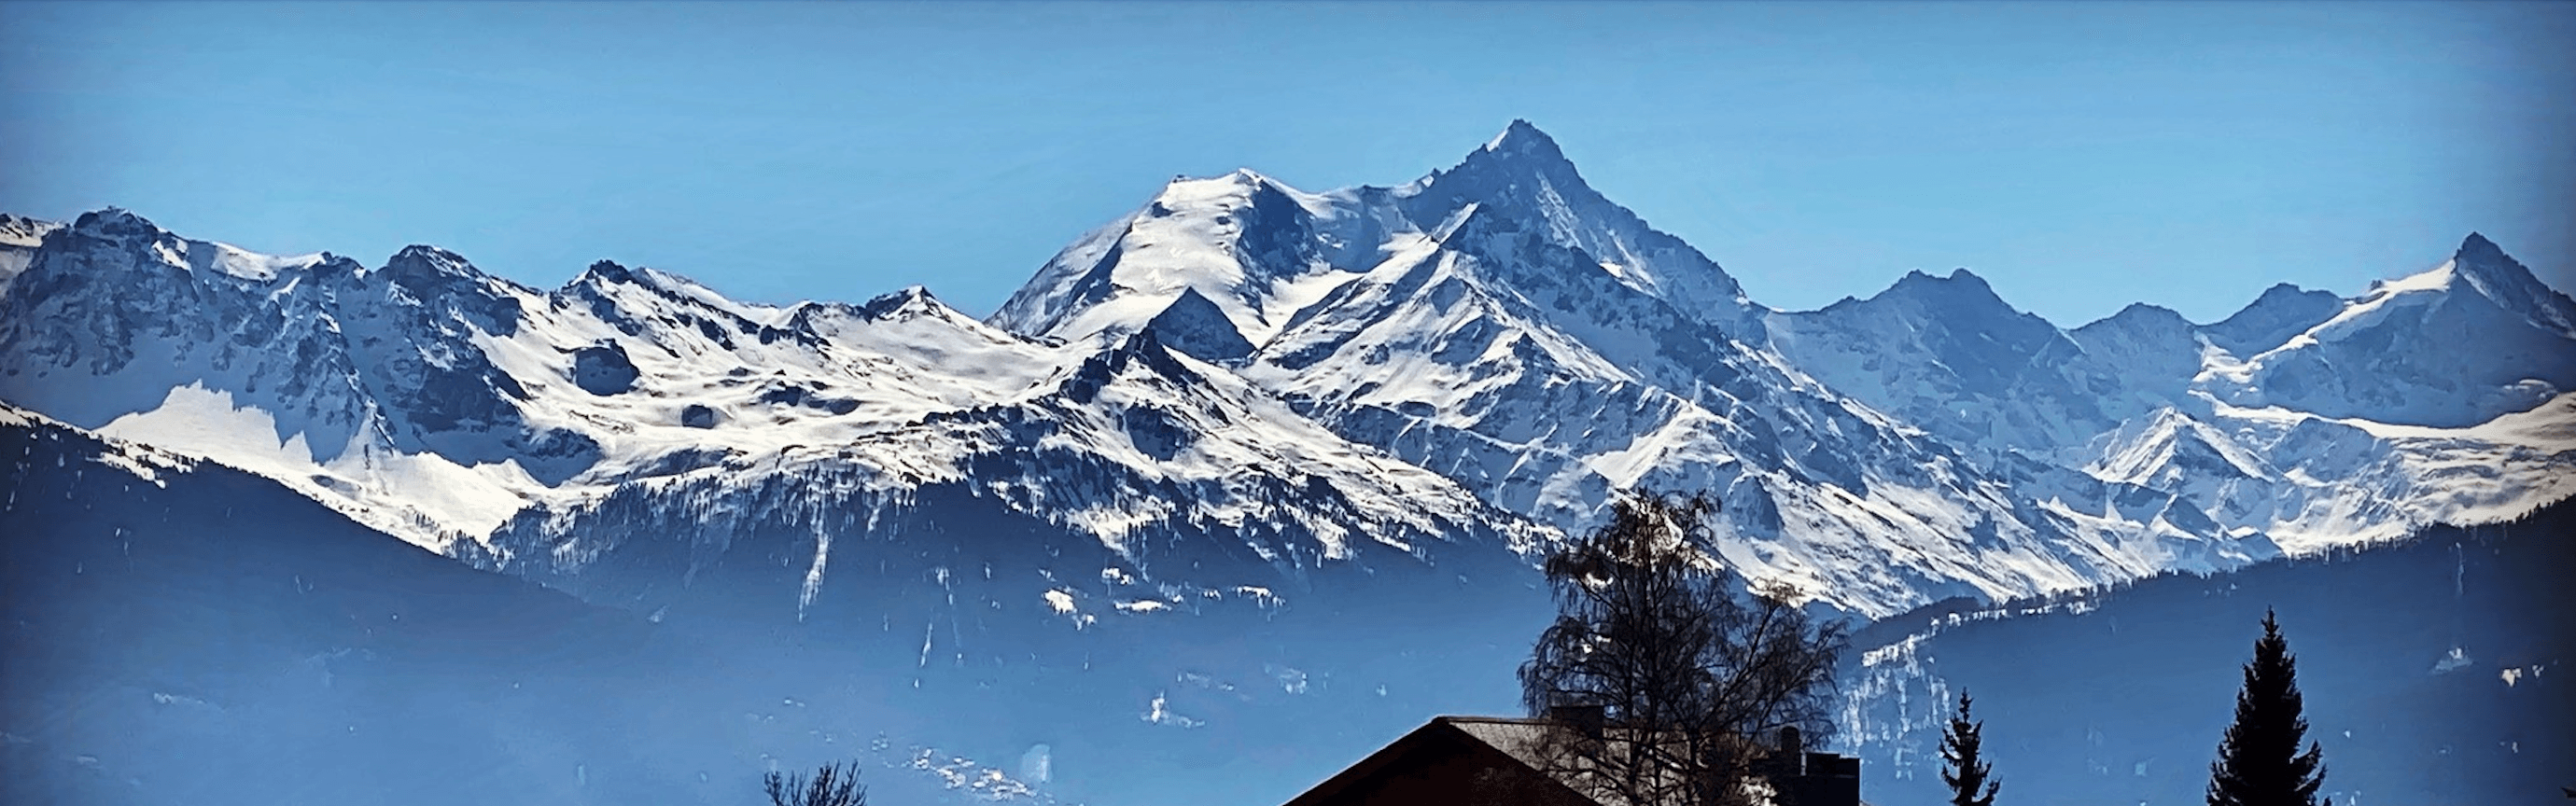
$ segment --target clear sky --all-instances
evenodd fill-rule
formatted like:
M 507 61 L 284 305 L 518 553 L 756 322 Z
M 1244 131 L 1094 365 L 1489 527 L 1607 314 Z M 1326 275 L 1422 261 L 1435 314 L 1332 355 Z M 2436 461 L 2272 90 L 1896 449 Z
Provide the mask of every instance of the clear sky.
M 2070 327 L 2144 300 L 2214 321 L 2279 281 L 2344 292 L 2439 263 L 2469 230 L 2482 231 L 2564 290 L 2576 254 L 2570 194 L 2576 186 L 2576 4 L 1705 3 L 1632 5 L 1011 3 L 990 5 L 471 2 L 453 5 L 1 3 L 0 209 L 57 220 L 105 205 L 125 206 L 183 234 L 281 254 L 329 250 L 377 264 L 405 243 L 438 243 L 498 274 L 551 288 L 599 257 L 683 272 L 741 299 L 861 299 L 915 283 L 980 316 L 1071 239 L 1144 203 L 1171 177 L 1251 167 L 1304 189 L 1400 183 L 1453 163 L 1518 117 L 1549 131 L 1600 191 L 1709 253 L 1764 304 L 1799 310 L 1881 290 L 1909 269 L 1971 268 L 2014 304 Z

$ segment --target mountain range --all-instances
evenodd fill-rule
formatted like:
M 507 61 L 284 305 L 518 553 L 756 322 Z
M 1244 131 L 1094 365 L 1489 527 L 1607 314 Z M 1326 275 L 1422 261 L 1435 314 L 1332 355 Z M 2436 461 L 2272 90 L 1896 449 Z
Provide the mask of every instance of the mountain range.
M 27 419 L 251 472 L 376 531 L 475 568 L 514 575 L 655 621 L 812 625 L 913 647 L 917 686 L 932 667 L 1004 669 L 1007 655 L 1084 666 L 1108 635 L 1291 620 L 1317 637 L 1467 608 L 1536 619 L 1535 554 L 1596 524 L 1617 489 L 1705 491 L 1724 504 L 1713 550 L 1745 576 L 1794 584 L 1818 611 L 1876 620 L 1959 598 L 1990 603 L 2394 542 L 2434 524 L 2472 525 L 2521 518 L 2576 491 L 2576 304 L 2476 233 L 2443 263 L 2351 294 L 2278 286 L 2216 324 L 2144 304 L 2071 329 L 2013 308 L 1974 273 L 1910 274 L 1879 294 L 1804 312 L 1763 307 L 1708 256 L 1595 192 L 1547 134 L 1519 120 L 1454 166 L 1402 184 L 1308 193 L 1252 171 L 1180 181 L 1056 254 L 991 316 L 978 321 L 916 286 L 858 303 L 741 303 L 673 272 L 601 261 L 555 290 L 520 285 L 435 246 L 409 246 L 374 268 L 340 255 L 271 256 L 177 234 L 118 208 L 60 223 L 0 217 L 0 398 Z M 1248 679 L 1320 672 L 1274 647 L 1235 658 Z M 1180 694 L 1153 691 L 1146 724 L 1192 724 Z M 971 686 L 1035 685 L 987 670 L 957 673 Z
M 0 226 L 17 269 L 0 304 L 0 398 L 71 424 L 255 470 L 405 540 L 490 567 L 568 575 L 636 540 L 683 541 L 692 564 L 725 552 L 738 518 L 770 518 L 809 531 L 816 546 L 800 598 L 829 579 L 830 544 L 941 495 L 1041 520 L 1101 542 L 1139 576 L 1208 589 L 1279 583 L 1333 562 L 1489 546 L 1521 551 L 1590 525 L 1612 489 L 1709 490 L 1727 506 L 1726 560 L 1865 617 L 1952 597 L 2009 598 L 2398 537 L 2429 523 L 2498 520 L 2568 495 L 2576 306 L 2477 234 L 2443 265 L 2345 297 L 2281 286 L 2214 325 L 2143 304 L 2071 330 L 2011 308 L 1974 274 L 1909 275 L 1878 295 L 1801 313 L 1760 307 L 1713 261 L 1592 190 L 1547 135 L 1520 121 L 1457 165 L 1400 186 L 1306 193 L 1250 171 L 1182 181 L 1052 258 L 987 321 L 977 322 L 916 287 L 858 304 L 742 304 L 670 272 L 599 262 L 562 288 L 541 291 L 490 275 L 444 249 L 410 246 L 375 269 L 337 255 L 274 257 L 172 234 L 124 210 L 98 211 L 62 227 L 13 216 Z M 669 510 L 698 527 L 648 537 L 586 524 Z M 1180 573 L 1157 552 L 1236 557 L 1230 576 Z

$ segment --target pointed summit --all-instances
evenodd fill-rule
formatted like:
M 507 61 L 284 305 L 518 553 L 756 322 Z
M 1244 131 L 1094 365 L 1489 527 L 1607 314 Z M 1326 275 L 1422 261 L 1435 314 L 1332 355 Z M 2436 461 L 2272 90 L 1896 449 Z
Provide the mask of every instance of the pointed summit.
M 1558 161 L 1563 161 L 1564 157 L 1556 142 L 1548 135 L 1524 119 L 1515 119 L 1503 131 L 1483 147 L 1483 151 L 1505 157 L 1525 157 Z
M 386 269 L 399 281 L 406 276 L 438 276 L 453 275 L 468 276 L 481 274 L 466 258 L 454 252 L 432 245 L 415 244 L 406 246 L 389 259 Z
M 1468 153 L 1459 164 L 1393 190 L 1397 206 L 1413 224 L 1426 230 L 1472 207 L 1477 217 L 1510 220 L 1557 245 L 1578 250 L 1624 285 L 1668 302 L 1702 320 L 1739 333 L 1758 326 L 1736 282 L 1694 248 L 1671 235 L 1654 229 L 1633 212 L 1607 199 L 1585 179 L 1552 138 L 1524 119 L 1515 119 L 1493 140 Z
M 593 278 L 596 283 L 621 284 L 634 282 L 634 276 L 630 270 L 612 260 L 602 259 L 590 264 L 581 277 L 577 277 L 573 283 L 577 283 L 583 278 Z
M 2519 314 L 2535 326 L 2567 338 L 2576 338 L 2576 302 L 2537 277 L 2531 270 L 2504 252 L 2501 247 L 2476 231 L 2466 237 L 2450 262 L 2452 270 L 2473 289 L 2505 310 Z
M 2502 248 L 2478 232 L 2473 231 L 2468 234 L 2455 254 L 2462 259 L 2477 258 L 2488 259 L 2505 257 Z
M 857 306 L 857 310 L 866 318 L 873 320 L 884 320 L 900 316 L 906 318 L 932 312 L 947 307 L 939 301 L 923 285 L 915 284 L 896 291 L 875 297 Z

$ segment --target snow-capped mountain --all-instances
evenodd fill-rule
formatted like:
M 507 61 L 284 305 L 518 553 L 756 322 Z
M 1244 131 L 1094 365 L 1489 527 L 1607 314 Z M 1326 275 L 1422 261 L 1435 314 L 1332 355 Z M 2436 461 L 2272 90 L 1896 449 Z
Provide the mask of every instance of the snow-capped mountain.
M 113 209 L 43 233 L 0 303 L 0 397 L 82 426 L 248 467 L 417 544 L 566 585 L 619 554 L 674 556 L 660 573 L 681 584 L 754 532 L 800 541 L 803 573 L 779 598 L 808 604 L 833 575 L 833 544 L 891 532 L 939 502 L 1048 525 L 1104 547 L 1127 572 L 1195 591 L 1290 584 L 1338 561 L 1421 563 L 1448 546 L 1510 554 L 1590 525 L 1608 492 L 1630 486 L 1713 491 L 1727 503 L 1726 559 L 1861 615 L 1882 615 L 1956 595 L 1997 600 L 2178 570 L 2219 571 L 2278 553 L 2399 536 L 2425 522 L 2504 518 L 2570 493 L 2569 302 L 2479 237 L 2442 268 L 2346 299 L 2281 287 L 2226 322 L 2202 326 L 2148 305 L 2071 331 L 2014 310 L 1973 274 L 1911 275 L 1883 294 L 1800 314 L 1759 307 L 1711 260 L 1593 190 L 1548 136 L 1519 121 L 1456 165 L 1402 185 L 1307 193 L 1251 171 L 1173 183 L 1139 209 L 1069 245 L 984 323 L 914 288 L 862 304 L 741 304 L 675 274 L 603 263 L 547 292 L 490 276 L 443 249 L 410 247 L 375 269 L 333 255 L 270 257 L 179 236 Z M 2472 339 L 2498 339 L 2507 348 L 2445 359 Z
M 1104 345 L 1052 346 L 977 324 L 916 288 L 859 305 L 809 304 L 786 308 L 739 304 L 673 274 L 600 262 L 559 290 L 544 293 L 481 273 L 459 255 L 411 246 L 375 270 L 332 255 L 272 259 L 170 234 L 127 212 L 92 213 L 50 236 L 8 296 L 0 395 L 87 428 L 193 451 L 263 472 L 421 545 L 491 556 L 497 564 L 538 561 L 483 542 L 512 522 L 569 518 L 598 502 L 718 479 L 717 488 L 829 466 L 852 486 L 805 503 L 862 494 L 896 508 L 923 485 L 951 484 L 1117 546 L 1167 523 L 1272 527 L 1256 554 L 1286 566 L 1351 556 L 1358 542 L 1402 547 L 1479 535 L 1526 547 L 1542 533 L 1478 504 L 1447 480 L 1336 439 L 1229 374 L 1168 350 L 1149 332 Z M 557 534 L 544 561 L 577 563 L 620 537 Z
M 2230 321 L 2204 328 L 2145 304 L 2072 332 L 2011 308 L 1974 274 L 1910 275 L 1885 294 L 1805 314 L 1750 304 L 1720 267 L 1592 191 L 1547 135 L 1521 121 L 1454 167 L 1404 185 L 1306 193 L 1250 171 L 1174 183 L 1143 209 L 1081 239 L 1043 267 L 990 321 L 1034 338 L 1106 340 L 1147 325 L 1183 323 L 1210 356 L 1345 436 L 1456 479 L 1490 503 L 1573 531 L 1586 527 L 1606 490 L 1635 485 L 1721 492 L 1734 527 L 1721 551 L 1754 574 L 1796 581 L 1839 605 L 1877 615 L 1951 595 L 2004 597 L 2125 578 L 2154 568 L 2221 569 L 2276 553 L 2276 537 L 2294 549 L 2399 536 L 2428 521 L 2503 517 L 2566 495 L 2567 442 L 2545 395 L 2488 414 L 2536 410 L 2540 428 L 2392 432 L 2342 410 L 2257 409 L 2214 368 L 2288 344 L 2358 302 L 2283 287 Z M 2503 478 L 2468 501 L 2418 508 L 2456 488 L 2447 466 L 2500 463 Z M 2548 291 L 2500 255 L 2478 258 L 2482 288 Z M 2236 462 L 2199 463 L 2204 454 L 2286 466 L 2239 478 Z M 2519 390 L 2556 390 L 2545 366 L 2538 382 L 2462 379 Z M 2237 420 L 2178 432 L 2175 417 L 2210 419 L 2225 405 Z M 2554 322 L 2545 298 L 2524 319 Z M 2158 433 L 2193 435 L 2177 453 Z
M 2101 480 L 2175 493 L 2230 532 L 2258 530 L 2293 551 L 2398 538 L 2427 523 L 2488 523 L 2570 495 L 2576 397 L 2567 393 L 2576 340 L 2558 326 L 2570 303 L 2481 236 L 2471 234 L 2454 258 L 2427 272 L 2377 284 L 2355 299 L 2281 284 L 2218 324 L 2198 325 L 2167 309 L 2137 303 L 2110 317 L 2068 331 L 2009 306 L 1981 279 L 1962 269 L 1945 279 L 1915 272 L 1868 300 L 1847 299 L 1817 311 L 1769 314 L 1771 346 L 1827 385 L 1922 428 L 2004 472 L 2035 464 L 2078 469 Z

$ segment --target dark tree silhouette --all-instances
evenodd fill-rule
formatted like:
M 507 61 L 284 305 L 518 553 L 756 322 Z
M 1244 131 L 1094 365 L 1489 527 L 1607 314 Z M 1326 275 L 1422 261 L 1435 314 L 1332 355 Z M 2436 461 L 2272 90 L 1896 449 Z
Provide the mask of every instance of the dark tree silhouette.
M 2299 750 L 2308 725 L 2302 714 L 2303 700 L 2295 682 L 2294 660 L 2272 612 L 2267 610 L 2263 636 L 2256 642 L 2254 659 L 2243 668 L 2243 687 L 2237 699 L 2234 722 L 2225 733 L 2206 794 L 2209 806 L 2314 806 L 2323 778 L 2320 746 L 2310 741 L 2304 753 Z
M 2000 783 L 1991 779 L 1991 763 L 1980 760 L 1982 721 L 1969 722 L 1971 699 L 1964 689 L 1959 700 L 1957 712 L 1947 723 L 1940 749 L 1944 764 L 1941 778 L 1953 791 L 1951 806 L 1991 806 Z
M 1539 750 L 1556 777 L 1605 802 L 1717 806 L 1755 801 L 1747 783 L 1760 779 L 1767 738 L 1788 727 L 1820 738 L 1831 734 L 1835 659 L 1848 641 L 1839 624 L 1812 624 L 1786 586 L 1758 585 L 1738 594 L 1731 576 L 1704 546 L 1707 520 L 1717 507 L 1707 499 L 1624 493 L 1612 500 L 1612 518 L 1601 529 L 1549 557 L 1544 568 L 1561 614 L 1542 634 L 1519 673 L 1525 706 L 1533 715 L 1582 714 L 1581 718 L 1550 720 Z
M 782 775 L 774 770 L 763 775 L 764 789 L 773 806 L 866 806 L 866 788 L 858 783 L 860 769 L 856 760 L 844 763 L 822 765 L 810 780 L 801 775 Z

